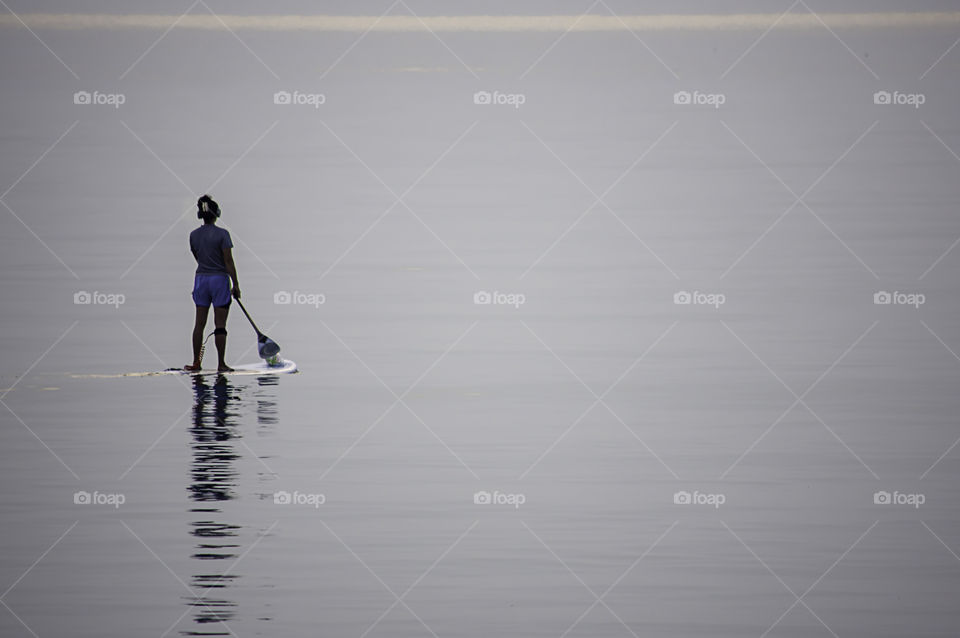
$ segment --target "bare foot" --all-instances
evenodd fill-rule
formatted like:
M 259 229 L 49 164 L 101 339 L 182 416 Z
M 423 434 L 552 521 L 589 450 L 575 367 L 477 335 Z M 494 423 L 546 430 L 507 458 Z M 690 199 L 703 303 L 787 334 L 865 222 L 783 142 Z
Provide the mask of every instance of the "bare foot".
M 233 372 L 234 370 L 233 368 L 225 364 L 220 364 L 218 368 L 218 372 Z
M 189 365 L 185 365 L 183 369 L 186 371 L 196 372 L 201 370 L 201 365 L 199 364 L 193 364 Z

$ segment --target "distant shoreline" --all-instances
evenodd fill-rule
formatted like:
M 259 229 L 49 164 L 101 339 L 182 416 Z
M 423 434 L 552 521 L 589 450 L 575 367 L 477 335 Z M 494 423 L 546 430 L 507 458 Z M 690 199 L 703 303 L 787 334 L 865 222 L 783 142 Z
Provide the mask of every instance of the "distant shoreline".
M 795 13 L 709 14 L 609 15 L 416 16 L 410 15 L 365 16 L 327 15 L 216 15 L 197 9 L 195 13 L 180 15 L 136 14 L 65 14 L 33 13 L 16 15 L 11 13 L 0 14 L 0 27 L 58 30 L 162 30 L 174 27 L 201 30 L 230 30 L 296 32 L 449 32 L 587 32 L 728 31 L 834 29 L 949 28 L 960 27 L 960 12 L 813 13 L 800 9 Z

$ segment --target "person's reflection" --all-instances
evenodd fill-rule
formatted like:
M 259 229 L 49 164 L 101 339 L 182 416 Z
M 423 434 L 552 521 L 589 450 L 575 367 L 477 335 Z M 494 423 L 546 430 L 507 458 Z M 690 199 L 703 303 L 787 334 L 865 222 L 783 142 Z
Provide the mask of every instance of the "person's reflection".
M 237 473 L 234 463 L 239 457 L 234 448 L 239 411 L 231 405 L 240 401 L 240 388 L 230 385 L 226 377 L 220 375 L 212 386 L 198 374 L 194 379 L 195 399 L 191 431 L 193 459 L 191 466 L 190 499 L 196 503 L 189 511 L 199 516 L 191 524 L 190 534 L 197 538 L 196 552 L 191 557 L 202 562 L 203 567 L 192 578 L 191 585 L 198 594 L 188 602 L 194 609 L 194 620 L 198 628 L 180 633 L 191 636 L 231 634 L 226 624 L 235 614 L 236 603 L 225 599 L 225 592 L 237 578 L 236 574 L 224 573 L 238 556 L 238 526 L 224 521 L 220 503 L 234 499 Z M 208 626 L 212 631 L 200 630 Z

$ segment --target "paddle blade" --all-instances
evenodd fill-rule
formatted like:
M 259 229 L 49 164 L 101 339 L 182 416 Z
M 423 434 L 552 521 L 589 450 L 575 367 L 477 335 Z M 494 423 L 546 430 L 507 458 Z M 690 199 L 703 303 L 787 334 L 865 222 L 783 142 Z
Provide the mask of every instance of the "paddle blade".
M 262 334 L 258 342 L 258 353 L 261 358 L 266 360 L 277 355 L 280 351 L 280 346 L 268 337 Z

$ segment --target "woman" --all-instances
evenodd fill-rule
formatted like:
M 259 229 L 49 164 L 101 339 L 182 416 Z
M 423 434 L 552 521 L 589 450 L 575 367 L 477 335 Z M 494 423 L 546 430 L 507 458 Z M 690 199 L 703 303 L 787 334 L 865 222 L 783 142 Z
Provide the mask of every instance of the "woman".
M 226 336 L 226 323 L 232 296 L 239 299 L 241 295 L 235 266 L 231 250 L 233 245 L 229 232 L 215 224 L 221 213 L 220 206 L 207 194 L 198 199 L 197 217 L 203 220 L 204 224 L 191 232 L 189 238 L 190 248 L 197 262 L 194 287 L 192 295 L 196 308 L 195 324 L 192 336 L 194 362 L 183 369 L 190 371 L 200 371 L 201 365 L 203 334 L 207 320 L 210 305 L 214 305 L 215 342 L 218 353 L 218 372 L 233 371 L 225 362 Z

